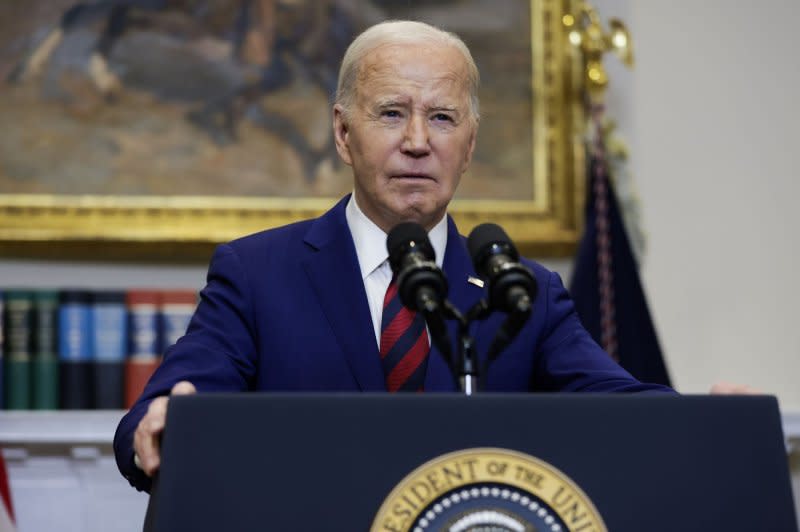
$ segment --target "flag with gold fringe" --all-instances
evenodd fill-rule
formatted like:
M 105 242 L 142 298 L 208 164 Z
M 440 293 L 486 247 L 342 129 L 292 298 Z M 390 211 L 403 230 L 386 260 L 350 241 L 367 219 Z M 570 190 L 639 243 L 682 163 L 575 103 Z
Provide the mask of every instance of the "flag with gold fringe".
M 585 231 L 579 244 L 570 285 L 570 291 L 582 323 L 598 343 L 624 368 L 640 381 L 671 385 L 661 349 L 640 279 L 638 265 L 609 170 L 610 165 L 606 144 L 606 126 L 602 102 L 591 105 L 591 120 L 588 150 L 587 194 L 585 212 Z

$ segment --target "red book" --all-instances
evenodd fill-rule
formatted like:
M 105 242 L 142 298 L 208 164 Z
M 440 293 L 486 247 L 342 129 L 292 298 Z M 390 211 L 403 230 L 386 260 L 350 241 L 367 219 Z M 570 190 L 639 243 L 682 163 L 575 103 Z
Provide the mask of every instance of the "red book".
M 129 290 L 126 296 L 126 304 L 128 312 L 129 330 L 129 348 L 124 370 L 124 408 L 130 408 L 141 394 L 146 384 L 160 363 L 161 358 L 159 334 L 159 316 L 161 296 L 159 291 L 151 290 Z

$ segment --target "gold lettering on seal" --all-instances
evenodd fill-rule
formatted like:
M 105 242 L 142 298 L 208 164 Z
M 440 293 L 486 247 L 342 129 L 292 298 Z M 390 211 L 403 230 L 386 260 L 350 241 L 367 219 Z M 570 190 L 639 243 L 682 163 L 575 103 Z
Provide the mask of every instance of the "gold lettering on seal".
M 544 481 L 543 475 L 522 465 L 517 465 L 515 468 L 516 471 L 515 475 L 515 479 L 522 482 L 536 490 L 543 490 L 542 482 Z
M 548 506 L 561 520 L 569 532 L 607 532 L 603 520 L 586 494 L 565 475 L 553 466 L 532 456 L 510 450 L 494 448 L 475 448 L 446 454 L 429 461 L 406 476 L 392 491 L 381 506 L 371 528 L 371 532 L 407 532 L 413 528 L 420 518 L 433 508 L 433 503 L 449 492 L 486 483 L 505 485 L 520 492 L 528 493 Z
M 588 531 L 593 524 L 586 509 L 582 504 L 575 496 L 573 490 L 568 491 L 566 486 L 561 485 L 556 492 L 550 501 L 555 509 L 564 520 L 567 525 L 572 532 Z
M 486 469 L 489 474 L 493 476 L 500 476 L 504 475 L 508 467 L 508 463 L 504 462 L 494 461 L 489 461 L 486 465 Z

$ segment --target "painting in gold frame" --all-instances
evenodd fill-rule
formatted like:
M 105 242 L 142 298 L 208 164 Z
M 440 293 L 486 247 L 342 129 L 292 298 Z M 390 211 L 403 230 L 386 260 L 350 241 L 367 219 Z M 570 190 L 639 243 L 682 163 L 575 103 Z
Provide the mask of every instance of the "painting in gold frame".
M 203 14 L 108 10 L 113 1 L 97 2 L 96 12 L 74 13 L 72 0 L 34 0 L 23 10 L 4 4 L 0 19 L 14 24 L 0 24 L 0 73 L 7 81 L 0 89 L 4 131 L 0 131 L 0 244 L 5 256 L 21 254 L 72 256 L 76 254 L 129 257 L 153 255 L 191 258 L 206 254 L 214 244 L 256 231 L 320 215 L 353 186 L 349 168 L 338 162 L 330 142 L 330 97 L 341 52 L 354 33 L 386 17 L 424 20 L 460 34 L 470 47 L 481 72 L 481 123 L 475 157 L 450 210 L 463 232 L 487 220 L 502 225 L 527 256 L 563 256 L 571 252 L 580 232 L 583 183 L 582 103 L 578 60 L 567 40 L 561 17 L 571 9 L 568 0 L 454 0 L 403 2 L 388 0 L 333 0 L 326 2 L 209 0 L 180 3 L 213 6 Z M 250 20 L 237 37 L 219 29 L 241 23 L 244 5 Z M 109 46 L 108 33 L 121 19 L 128 24 Z M 276 28 L 294 28 L 285 35 Z

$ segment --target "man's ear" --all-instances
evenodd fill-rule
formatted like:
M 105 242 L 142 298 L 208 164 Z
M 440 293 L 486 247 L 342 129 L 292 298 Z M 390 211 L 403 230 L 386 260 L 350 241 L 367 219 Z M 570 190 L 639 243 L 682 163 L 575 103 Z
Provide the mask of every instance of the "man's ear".
M 478 129 L 477 123 L 472 127 L 472 131 L 470 136 L 468 148 L 462 165 L 461 171 L 462 175 L 468 168 L 471 162 L 472 157 L 475 149 Z
M 345 164 L 352 165 L 352 158 L 350 153 L 349 138 L 349 127 L 347 123 L 343 106 L 337 103 L 333 107 L 333 131 L 337 152 Z

